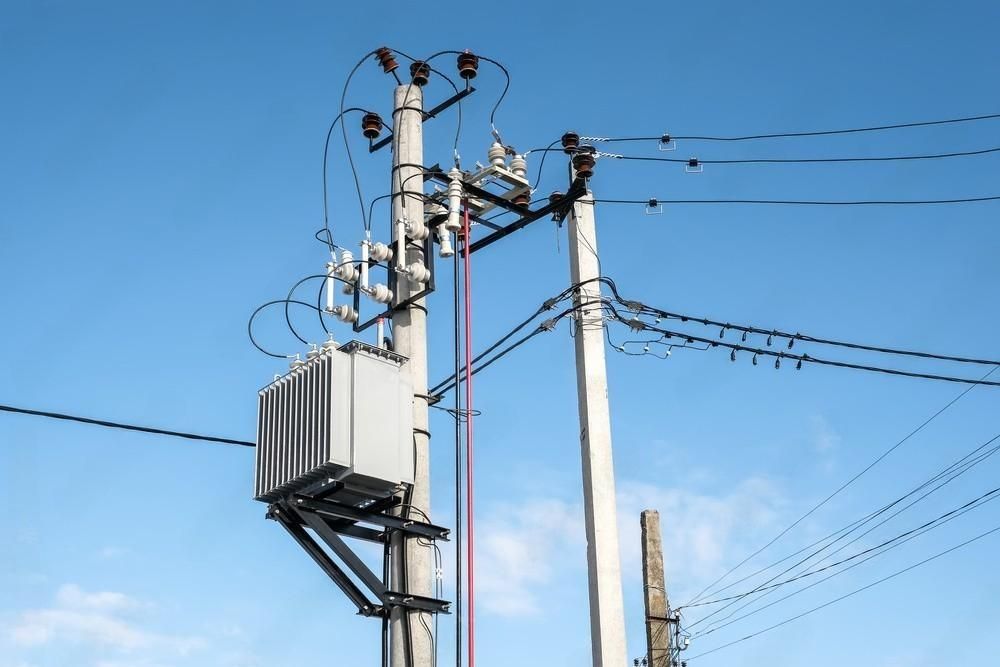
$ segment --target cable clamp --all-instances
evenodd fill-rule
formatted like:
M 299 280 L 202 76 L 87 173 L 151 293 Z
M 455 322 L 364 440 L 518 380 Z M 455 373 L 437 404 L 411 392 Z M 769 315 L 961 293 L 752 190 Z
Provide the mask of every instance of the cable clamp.
M 600 137 L 582 136 L 579 138 L 581 141 L 594 142 L 606 142 L 611 139 L 608 137 Z
M 550 318 L 540 323 L 539 328 L 540 330 L 549 331 L 553 331 L 558 321 L 558 318 Z
M 624 159 L 624 154 L 618 154 L 598 151 L 594 153 L 594 157 L 605 157 L 619 159 Z

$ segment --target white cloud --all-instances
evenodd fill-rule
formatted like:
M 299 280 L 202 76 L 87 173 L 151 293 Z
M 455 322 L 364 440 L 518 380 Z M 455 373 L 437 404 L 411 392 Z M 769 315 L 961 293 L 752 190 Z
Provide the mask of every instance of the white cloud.
M 10 640 L 23 647 L 34 647 L 58 643 L 89 645 L 126 653 L 144 649 L 165 649 L 176 655 L 185 655 L 205 645 L 201 638 L 159 634 L 141 627 L 128 616 L 140 610 L 148 609 L 149 605 L 117 592 L 88 592 L 73 584 L 67 584 L 57 590 L 54 607 L 23 611 L 9 632 Z
M 139 602 L 121 593 L 113 592 L 97 592 L 89 593 L 84 591 L 78 586 L 74 584 L 67 584 L 60 587 L 56 595 L 56 602 L 59 607 L 73 609 L 92 610 L 106 612 L 121 612 L 134 611 L 142 606 Z
M 813 445 L 817 452 L 824 453 L 830 452 L 839 446 L 841 439 L 824 417 L 817 415 L 813 415 L 810 419 L 811 426 L 813 434 Z
M 639 534 L 639 514 L 644 509 L 660 510 L 667 573 L 691 588 L 719 575 L 734 558 L 758 544 L 760 533 L 774 527 L 782 499 L 769 482 L 760 478 L 750 478 L 718 496 L 630 481 L 618 482 L 619 527 L 623 569 L 627 581 L 641 577 Z M 552 582 L 557 572 L 564 572 L 574 563 L 579 566 L 570 576 L 585 577 L 585 541 L 582 506 L 558 500 L 536 498 L 521 503 L 494 506 L 479 526 L 477 533 L 477 584 L 481 606 L 495 614 L 509 616 L 537 613 L 540 609 L 536 595 L 540 588 Z M 681 595 L 695 591 L 677 590 Z M 566 556 L 575 549 L 577 556 Z
M 627 482 L 619 484 L 618 503 L 623 568 L 634 579 L 641 576 L 640 535 L 639 515 L 643 509 L 657 509 L 660 513 L 665 565 L 669 589 L 671 577 L 684 584 L 685 589 L 705 584 L 725 571 L 725 567 L 759 544 L 760 534 L 774 527 L 783 501 L 771 483 L 761 478 L 749 478 L 721 495 L 701 494 L 684 489 L 662 487 L 645 483 Z M 684 590 L 675 589 L 683 598 Z
M 552 578 L 556 550 L 569 542 L 580 542 L 582 547 L 582 513 L 579 507 L 556 499 L 532 499 L 517 505 L 507 504 L 494 507 L 487 519 L 482 520 L 477 531 L 477 597 L 485 609 L 499 615 L 511 616 L 536 613 L 539 609 L 533 590 Z

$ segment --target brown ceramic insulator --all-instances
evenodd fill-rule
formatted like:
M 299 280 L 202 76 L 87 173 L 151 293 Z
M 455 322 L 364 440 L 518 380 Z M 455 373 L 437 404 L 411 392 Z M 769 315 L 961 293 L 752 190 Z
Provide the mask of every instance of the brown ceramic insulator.
M 511 200 L 514 205 L 518 206 L 527 207 L 530 203 L 530 194 L 526 192 L 516 196 Z
M 472 79 L 476 77 L 479 63 L 479 57 L 469 51 L 466 51 L 458 55 L 457 64 L 460 77 L 467 80 Z
M 387 74 L 392 72 L 398 68 L 398 64 L 392 54 L 392 51 L 387 47 L 382 47 L 377 50 L 375 55 L 376 59 L 382 67 L 385 74 Z
M 576 153 L 572 159 L 573 165 L 578 177 L 589 179 L 593 174 L 593 170 L 596 163 L 596 159 L 592 153 L 582 151 Z
M 574 132 L 566 132 L 561 139 L 562 146 L 565 153 L 570 154 L 574 152 L 579 147 L 579 135 Z
M 423 61 L 415 61 L 410 66 L 410 73 L 414 84 L 418 86 L 423 86 L 428 83 L 430 74 L 430 65 Z
M 553 191 L 549 196 L 548 200 L 550 204 L 555 204 L 564 197 L 563 193 L 559 191 Z
M 378 114 L 373 112 L 366 112 L 362 118 L 361 124 L 363 136 L 372 141 L 380 135 L 382 126 L 383 125 L 382 120 Z

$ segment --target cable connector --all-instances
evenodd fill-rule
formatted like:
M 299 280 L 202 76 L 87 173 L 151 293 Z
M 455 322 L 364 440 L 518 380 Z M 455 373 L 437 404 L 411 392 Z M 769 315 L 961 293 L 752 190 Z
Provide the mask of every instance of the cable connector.
M 555 298 L 550 298 L 543 302 L 542 307 L 545 310 L 550 310 L 554 309 L 559 302 L 559 300 Z
M 641 320 L 637 318 L 632 318 L 625 323 L 630 327 L 630 329 L 636 332 L 640 332 L 646 329 L 647 324 Z
M 554 330 L 558 322 L 558 318 L 552 318 L 545 320 L 539 324 L 539 330 L 548 331 Z

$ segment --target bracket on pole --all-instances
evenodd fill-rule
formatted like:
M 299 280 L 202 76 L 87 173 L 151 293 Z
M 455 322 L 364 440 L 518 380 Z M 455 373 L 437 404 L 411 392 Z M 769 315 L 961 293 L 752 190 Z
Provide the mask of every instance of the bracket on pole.
M 338 482 L 324 484 L 312 494 L 293 494 L 270 505 L 266 516 L 278 522 L 312 558 L 358 609 L 358 614 L 369 617 L 388 617 L 393 607 L 437 613 L 448 613 L 450 605 L 447 601 L 415 595 L 389 589 L 388 583 L 370 569 L 341 537 L 345 536 L 388 545 L 392 534 L 398 532 L 410 537 L 420 537 L 424 539 L 447 539 L 449 529 L 387 513 L 393 507 L 399 504 L 399 498 L 392 496 L 374 501 L 356 502 L 358 498 Z M 361 523 L 379 526 L 382 530 L 357 525 Z M 320 540 L 329 550 L 322 548 Z
M 470 87 L 457 93 L 431 109 L 423 112 L 423 122 L 435 117 L 443 111 L 457 103 L 472 93 L 476 91 L 475 87 Z M 369 152 L 373 153 L 390 144 L 394 135 L 391 133 L 385 137 L 376 142 L 372 143 L 369 148 Z

